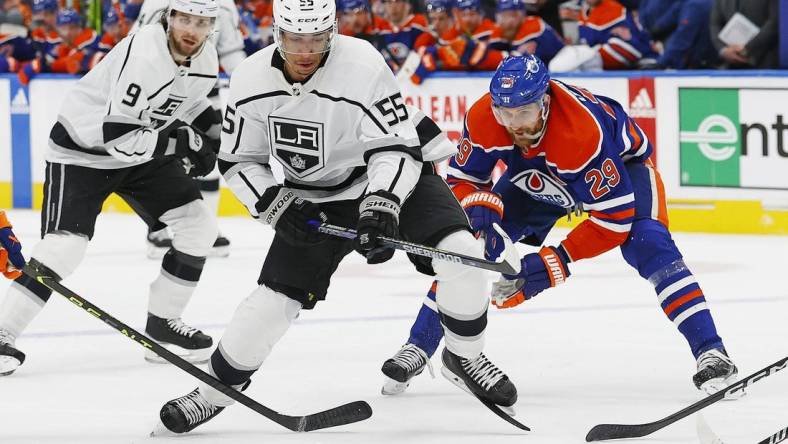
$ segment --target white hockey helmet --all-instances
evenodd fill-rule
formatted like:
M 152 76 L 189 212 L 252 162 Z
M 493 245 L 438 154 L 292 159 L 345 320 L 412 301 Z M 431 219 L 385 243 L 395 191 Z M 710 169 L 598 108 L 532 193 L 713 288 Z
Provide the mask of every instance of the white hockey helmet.
M 292 52 L 283 47 L 282 33 L 313 35 L 328 33 L 325 48 L 313 52 L 325 52 L 329 50 L 337 30 L 336 15 L 336 5 L 335 0 L 273 0 L 273 29 L 274 39 L 280 52 Z
M 169 11 L 178 11 L 184 13 L 203 17 L 216 18 L 218 15 L 219 8 L 216 0 L 169 0 Z

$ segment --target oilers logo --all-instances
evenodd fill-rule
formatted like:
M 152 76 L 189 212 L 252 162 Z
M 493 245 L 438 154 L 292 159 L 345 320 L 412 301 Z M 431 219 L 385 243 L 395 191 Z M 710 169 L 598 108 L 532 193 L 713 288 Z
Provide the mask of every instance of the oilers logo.
M 576 205 L 573 198 L 563 185 L 553 178 L 539 170 L 533 169 L 528 169 L 512 177 L 510 181 L 516 186 L 529 194 L 535 199 L 545 203 L 566 208 L 572 208 Z

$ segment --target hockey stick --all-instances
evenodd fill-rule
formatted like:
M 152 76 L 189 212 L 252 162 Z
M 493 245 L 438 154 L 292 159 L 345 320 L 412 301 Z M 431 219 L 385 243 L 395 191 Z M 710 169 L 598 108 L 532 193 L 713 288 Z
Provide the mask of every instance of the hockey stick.
M 257 402 L 201 370 L 147 337 L 141 334 L 61 284 L 57 275 L 35 259 L 31 259 L 23 271 L 45 286 L 64 297 L 77 306 L 144 347 L 150 349 L 169 362 L 229 397 L 282 426 L 292 431 L 305 432 L 353 423 L 367 419 L 372 415 L 371 407 L 364 401 L 356 401 L 317 413 L 301 416 L 292 416 L 281 414 Z
M 771 436 L 766 438 L 757 444 L 776 444 L 785 441 L 788 437 L 788 427 L 780 430 Z
M 515 275 L 519 272 L 505 261 L 499 262 L 483 259 L 438 249 L 401 240 L 381 236 L 377 238 L 386 246 L 420 256 L 452 262 L 458 263 L 510 275 Z M 308 223 L 319 232 L 351 240 L 357 238 L 357 233 L 355 230 L 313 220 Z
M 731 385 L 726 389 L 709 396 L 669 416 L 654 422 L 634 425 L 612 424 L 603 424 L 594 426 L 588 433 L 586 437 L 587 442 L 616 439 L 642 437 L 648 435 L 727 397 L 736 396 L 737 392 L 743 392 L 744 388 L 768 376 L 788 367 L 788 356 Z

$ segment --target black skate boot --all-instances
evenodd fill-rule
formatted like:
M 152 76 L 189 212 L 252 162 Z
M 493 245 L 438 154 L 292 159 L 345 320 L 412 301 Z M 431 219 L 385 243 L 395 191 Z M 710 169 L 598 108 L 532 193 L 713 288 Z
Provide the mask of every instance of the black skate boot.
M 172 352 L 192 363 L 204 363 L 209 359 L 213 343 L 212 338 L 199 330 L 184 323 L 180 318 L 170 319 L 160 318 L 149 313 L 145 333 L 151 338 Z M 146 349 L 145 359 L 151 362 L 161 363 L 167 362 L 150 350 Z
M 724 349 L 713 349 L 705 352 L 700 355 L 697 360 L 697 372 L 692 378 L 696 387 L 710 395 L 718 392 L 726 388 L 731 384 L 736 381 L 738 370 Z
M 147 256 L 150 259 L 161 259 L 172 246 L 172 239 L 166 227 L 157 231 L 149 231 L 147 235 L 147 245 L 148 243 Z
M 230 243 L 229 239 L 220 233 L 219 234 L 214 243 L 212 248 L 209 253 L 209 256 L 218 257 L 225 257 L 229 256 L 230 248 Z
M 505 374 L 487 359 L 482 352 L 475 359 L 469 360 L 454 354 L 444 347 L 442 355 L 443 364 L 442 374 L 457 386 L 482 399 L 498 406 L 509 415 L 514 416 L 513 406 L 517 400 L 517 389 Z
M 381 391 L 383 395 L 394 395 L 402 393 L 409 385 L 411 379 L 416 376 L 422 373 L 426 366 L 434 379 L 434 372 L 429 358 L 423 350 L 412 344 L 408 343 L 403 346 L 393 357 L 385 361 L 381 370 L 386 377 Z
M 220 413 L 225 407 L 217 406 L 211 403 L 203 397 L 198 387 L 188 394 L 169 401 L 161 408 L 159 415 L 161 422 L 154 430 L 150 436 L 165 435 L 163 428 L 173 433 L 180 434 L 188 432 L 200 425 L 208 421 Z M 242 392 L 246 390 L 252 382 L 248 380 L 244 384 L 232 387 Z
M 211 419 L 220 413 L 225 407 L 215 406 L 205 399 L 200 393 L 198 387 L 188 394 L 169 401 L 160 409 L 160 419 L 165 428 L 171 432 L 179 434 L 188 432 Z
M 0 376 L 6 376 L 12 374 L 25 360 L 25 354 L 15 348 L 15 337 L 5 330 L 0 329 Z

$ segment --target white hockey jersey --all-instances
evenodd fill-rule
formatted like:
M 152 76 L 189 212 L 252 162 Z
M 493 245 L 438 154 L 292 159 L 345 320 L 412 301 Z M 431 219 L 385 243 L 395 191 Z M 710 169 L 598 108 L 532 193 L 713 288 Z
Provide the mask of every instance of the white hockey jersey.
M 166 136 L 168 126 L 178 120 L 190 123 L 211 105 L 206 96 L 216 82 L 218 74 L 217 56 L 213 45 L 207 42 L 200 53 L 186 64 L 179 66 L 174 62 L 168 48 L 165 31 L 161 25 L 153 24 L 142 28 L 136 33 L 125 38 L 109 52 L 103 60 L 78 81 L 72 90 L 67 94 L 51 133 L 46 157 L 47 161 L 106 169 L 116 169 L 144 163 L 150 159 L 135 154 L 170 142 Z
M 304 83 L 289 83 L 284 74 L 284 61 L 273 44 L 245 59 L 230 80 L 230 93 L 223 124 L 219 166 L 228 184 L 254 217 L 258 216 L 254 205 L 267 188 L 277 183 L 268 164 L 272 157 L 284 166 L 285 186 L 295 190 L 300 196 L 315 202 L 358 198 L 366 190 L 373 192 L 381 189 L 394 193 L 403 202 L 413 189 L 421 172 L 422 162 L 442 160 L 457 151 L 435 124 L 424 115 L 405 106 L 398 84 L 380 53 L 365 40 L 338 35 L 330 52 L 316 72 Z
M 220 63 L 225 72 L 231 74 L 238 65 L 246 56 L 243 37 L 240 30 L 240 17 L 233 0 L 217 0 L 219 7 L 219 11 L 216 23 L 216 31 L 211 37 L 218 54 Z M 142 26 L 159 21 L 161 15 L 168 7 L 168 0 L 144 0 L 139 15 L 129 32 L 134 33 Z

